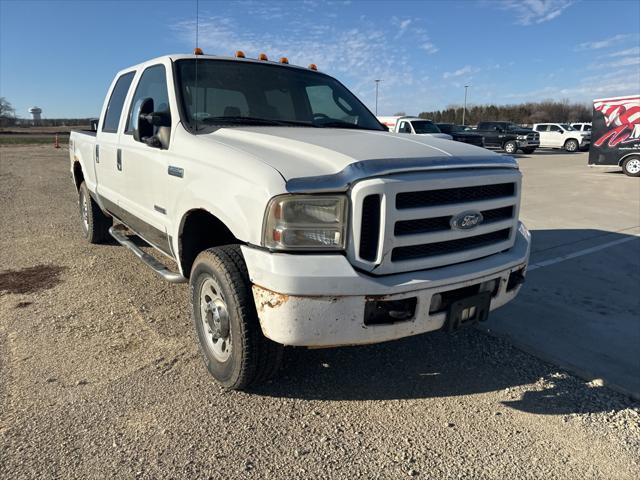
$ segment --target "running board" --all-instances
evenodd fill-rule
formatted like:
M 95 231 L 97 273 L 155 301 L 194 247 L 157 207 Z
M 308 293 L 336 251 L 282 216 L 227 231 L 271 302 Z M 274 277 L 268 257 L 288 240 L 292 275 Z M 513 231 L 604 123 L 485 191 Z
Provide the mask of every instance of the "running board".
M 156 273 L 170 283 L 185 283 L 187 279 L 178 273 L 173 272 L 151 255 L 141 250 L 129 237 L 125 232 L 125 227 L 122 225 L 115 225 L 109 228 L 110 235 L 119 243 L 133 252 L 136 256 Z

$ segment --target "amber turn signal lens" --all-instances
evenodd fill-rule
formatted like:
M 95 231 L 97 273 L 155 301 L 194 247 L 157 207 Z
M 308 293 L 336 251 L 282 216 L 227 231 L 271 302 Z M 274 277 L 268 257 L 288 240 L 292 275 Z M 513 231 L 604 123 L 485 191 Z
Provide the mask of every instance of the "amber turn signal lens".
M 203 55 L 203 50 L 201 48 L 197 47 L 196 47 L 193 52 L 194 55 Z
M 287 58 L 288 57 L 281 57 L 280 59 L 280 63 L 285 64 L 289 64 L 289 62 Z
M 318 69 L 316 64 L 312 63 L 313 64 L 310 64 L 308 68 L 312 70 L 317 71 Z
M 238 58 L 245 58 L 245 55 L 243 51 L 239 50 L 235 52 L 235 57 Z
M 260 53 L 258 57 L 258 59 L 264 61 L 268 61 L 268 58 L 266 54 L 264 53 Z

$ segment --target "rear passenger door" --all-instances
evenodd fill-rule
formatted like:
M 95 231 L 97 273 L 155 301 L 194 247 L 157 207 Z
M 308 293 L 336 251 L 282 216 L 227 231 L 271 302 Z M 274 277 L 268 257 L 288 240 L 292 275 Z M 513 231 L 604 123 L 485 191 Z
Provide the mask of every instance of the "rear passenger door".
M 485 139 L 485 145 L 492 147 L 497 147 L 501 146 L 499 139 L 498 125 L 494 123 L 488 123 L 483 126 L 482 133 Z
M 108 100 L 98 127 L 94 157 L 97 185 L 96 190 L 104 207 L 113 213 L 117 209 L 124 186 L 119 162 L 120 152 L 118 137 L 119 126 L 123 115 L 123 109 L 135 72 L 131 71 L 122 74 L 115 81 L 108 95 Z

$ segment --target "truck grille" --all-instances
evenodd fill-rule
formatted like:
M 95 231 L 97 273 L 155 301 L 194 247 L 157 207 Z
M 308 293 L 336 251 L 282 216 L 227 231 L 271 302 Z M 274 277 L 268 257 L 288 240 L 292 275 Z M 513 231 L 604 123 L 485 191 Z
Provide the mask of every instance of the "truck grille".
M 540 136 L 539 138 L 539 133 L 535 132 L 531 133 L 530 132 L 527 136 L 527 140 L 530 142 L 539 142 Z
M 497 253 L 511 247 L 515 240 L 519 209 L 520 172 L 512 169 L 469 170 L 426 172 L 403 174 L 358 182 L 352 189 L 352 237 L 348 255 L 352 264 L 379 275 L 439 267 L 472 260 Z M 482 214 L 482 222 L 473 229 L 461 230 L 452 226 L 454 217 L 470 211 Z

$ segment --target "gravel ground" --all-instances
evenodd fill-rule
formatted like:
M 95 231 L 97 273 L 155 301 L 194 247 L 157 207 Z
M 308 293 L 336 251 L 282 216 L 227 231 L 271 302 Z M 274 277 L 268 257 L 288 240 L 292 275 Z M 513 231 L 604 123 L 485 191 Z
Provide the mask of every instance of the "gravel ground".
M 640 475 L 640 405 L 597 384 L 588 384 L 479 331 L 469 330 L 452 335 L 434 333 L 380 345 L 324 350 L 290 350 L 280 379 L 248 393 L 226 392 L 211 381 L 198 355 L 190 321 L 186 287 L 166 284 L 117 245 L 90 246 L 81 239 L 75 191 L 69 178 L 66 150 L 36 147 L 0 147 L 0 467 L 0 478 L 403 478 L 576 478 L 637 479 Z

